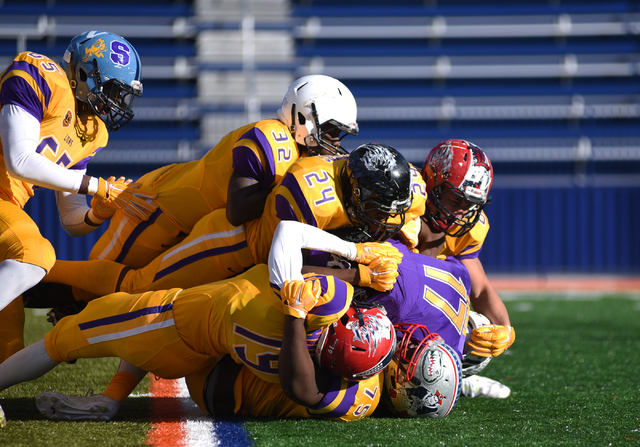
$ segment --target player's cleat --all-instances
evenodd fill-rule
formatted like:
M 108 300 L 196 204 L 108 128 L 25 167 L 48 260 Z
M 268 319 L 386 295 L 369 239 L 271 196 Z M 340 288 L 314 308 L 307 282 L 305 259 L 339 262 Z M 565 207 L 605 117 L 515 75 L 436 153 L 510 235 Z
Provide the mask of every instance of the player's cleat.
M 93 394 L 93 390 L 90 389 L 85 397 L 79 396 L 68 396 L 64 394 L 53 392 L 47 392 L 39 394 L 36 399 L 36 405 L 41 414 L 49 419 L 58 420 L 84 420 L 109 421 L 113 419 L 118 412 L 121 402 L 100 394 Z
M 510 388 L 497 381 L 482 376 L 472 375 L 473 376 L 466 377 L 462 379 L 462 394 L 467 397 L 477 397 L 500 398 L 507 398 L 510 394 Z
M 5 414 L 1 406 L 0 407 L 0 429 L 4 428 L 6 426 L 6 422 L 7 423 Z

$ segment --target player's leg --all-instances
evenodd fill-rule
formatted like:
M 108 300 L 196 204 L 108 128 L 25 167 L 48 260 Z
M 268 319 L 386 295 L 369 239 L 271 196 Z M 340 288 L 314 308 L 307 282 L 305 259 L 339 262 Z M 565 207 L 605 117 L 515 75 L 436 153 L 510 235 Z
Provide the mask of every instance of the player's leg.
M 55 252 L 51 244 L 40 233 L 39 229 L 33 221 L 24 211 L 14 204 L 4 201 L 0 201 L 0 256 L 3 260 L 0 265 L 0 362 L 24 347 L 23 337 L 24 321 L 24 313 L 21 294 L 39 282 L 55 262 Z
M 137 291 L 174 287 L 188 288 L 228 278 L 243 272 L 253 265 L 254 261 L 247 247 L 245 226 L 232 226 L 227 220 L 225 208 L 210 213 L 198 221 L 187 238 L 158 257 L 148 266 L 137 271 L 128 272 L 122 282 L 120 290 Z
M 231 277 L 243 272 L 254 264 L 253 258 L 248 250 L 244 226 L 236 227 L 229 224 L 225 217 L 225 209 L 220 209 L 213 212 L 201 219 L 194 227 L 190 235 L 179 244 L 159 256 L 146 266 L 140 269 L 130 269 L 121 264 L 104 260 L 82 261 L 59 261 L 43 281 L 50 282 L 57 282 L 78 287 L 99 295 L 120 291 L 135 293 L 151 290 L 160 290 L 176 287 L 187 288 Z M 74 275 L 69 275 L 68 271 L 75 271 Z

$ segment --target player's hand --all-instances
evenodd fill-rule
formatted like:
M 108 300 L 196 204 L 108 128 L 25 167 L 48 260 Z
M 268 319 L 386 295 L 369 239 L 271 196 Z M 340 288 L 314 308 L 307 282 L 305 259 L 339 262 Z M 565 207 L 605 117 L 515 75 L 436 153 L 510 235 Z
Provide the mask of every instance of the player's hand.
M 359 273 L 359 281 L 358 285 L 362 287 L 370 287 L 378 291 L 383 292 L 390 290 L 396 282 L 396 279 L 398 275 L 398 261 L 395 259 L 390 259 L 383 257 L 378 257 L 369 264 L 368 265 L 360 264 L 358 265 Z
M 367 243 L 356 243 L 357 254 L 354 261 L 360 264 L 365 264 L 367 265 L 373 262 L 376 258 L 381 257 L 390 260 L 394 259 L 398 264 L 402 259 L 402 254 L 388 242 L 380 243 L 369 242 Z
M 93 216 L 103 221 L 110 219 L 115 213 L 116 209 L 112 207 L 104 201 L 99 199 L 94 195 L 91 201 L 91 208 Z M 120 177 L 117 181 L 125 183 L 128 182 L 127 184 L 132 182 L 132 180 L 127 180 L 123 177 Z M 106 182 L 114 182 L 117 180 L 113 176 L 107 179 Z
M 471 354 L 481 357 L 495 357 L 502 353 L 512 345 L 516 337 L 514 328 L 510 326 L 494 325 L 485 325 L 478 328 L 474 329 L 471 335 L 471 340 L 466 344 L 472 349 Z
M 308 313 L 316 305 L 321 293 L 320 281 L 286 280 L 281 290 L 281 294 L 283 305 L 283 313 L 300 319 L 305 319 Z
M 139 185 L 130 181 L 119 181 L 123 178 L 114 181 L 106 180 L 99 178 L 99 183 L 98 192 L 93 196 L 112 208 L 121 210 L 128 216 L 136 221 L 146 221 L 157 210 L 157 205 L 154 200 L 157 197 L 153 194 L 139 192 L 135 192 Z
M 419 216 L 413 219 L 406 222 L 400 230 L 398 234 L 399 240 L 405 245 L 413 252 L 418 252 L 417 248 L 419 243 L 418 238 L 421 228 L 421 220 Z

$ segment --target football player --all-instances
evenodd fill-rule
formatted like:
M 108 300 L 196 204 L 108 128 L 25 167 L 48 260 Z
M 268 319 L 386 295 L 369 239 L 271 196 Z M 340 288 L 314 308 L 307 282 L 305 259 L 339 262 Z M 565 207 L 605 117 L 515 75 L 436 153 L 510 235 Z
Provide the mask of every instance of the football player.
M 276 247 L 268 265 L 261 264 L 234 278 L 189 289 L 174 289 L 133 295 L 117 293 L 94 300 L 79 314 L 62 319 L 44 338 L 13 356 L 0 365 L 0 389 L 41 376 L 61 362 L 82 358 L 117 356 L 162 378 L 175 378 L 197 374 L 207 369 L 207 378 L 220 357 L 227 355 L 264 383 L 261 387 L 280 386 L 280 392 L 295 404 L 310 407 L 310 414 L 333 418 L 357 419 L 366 416 L 379 400 L 381 372 L 391 360 L 395 349 L 395 330 L 383 312 L 373 305 L 368 308 L 351 307 L 354 287 L 330 276 L 300 274 L 299 268 L 302 264 L 300 246 L 331 251 L 367 266 L 383 258 L 390 272 L 397 268 L 397 251 L 387 244 L 357 244 L 345 242 L 320 230 L 295 222 L 283 222 L 276 232 Z M 38 398 L 39 409 L 49 417 L 79 414 L 74 402 L 58 394 L 46 393 Z M 101 421 L 113 417 L 120 403 L 110 402 L 106 396 L 92 397 L 84 415 Z M 316 355 L 320 369 L 314 367 L 308 348 L 319 340 Z M 294 410 L 289 401 L 287 413 Z M 90 410 L 98 408 L 98 417 Z M 362 353 L 352 354 L 352 348 Z
M 89 31 L 73 37 L 60 64 L 45 56 L 31 52 L 20 53 L 0 75 L 0 167 L 0 256 L 0 362 L 24 346 L 22 337 L 24 321 L 24 312 L 20 295 L 42 279 L 55 262 L 55 252 L 50 242 L 43 238 L 34 222 L 22 209 L 39 186 L 55 190 L 60 220 L 65 230 L 72 236 L 80 236 L 95 230 L 104 220 L 103 216 L 118 208 L 132 219 L 139 221 L 147 219 L 157 208 L 150 200 L 153 196 L 137 193 L 129 181 L 112 177 L 106 180 L 86 175 L 87 162 L 108 143 L 108 132 L 117 130 L 133 118 L 133 103 L 142 92 L 140 59 L 134 47 L 125 39 L 112 33 L 101 31 Z M 87 206 L 86 195 L 93 195 L 91 207 Z
M 474 330 L 470 347 L 473 354 L 488 358 L 504 350 L 504 346 L 512 344 L 516 334 L 511 326 L 507 309 L 490 282 L 478 257 L 489 229 L 489 223 L 483 209 L 490 201 L 489 194 L 493 179 L 492 163 L 482 149 L 472 143 L 462 140 L 447 140 L 434 147 L 426 158 L 422 171 L 428 194 L 425 214 L 407 224 L 402 230 L 401 239 L 413 249 L 429 256 L 454 256 L 468 269 L 471 280 L 470 302 L 475 311 L 486 316 L 492 324 Z M 490 379 L 472 375 L 463 380 L 463 393 L 468 396 L 508 397 L 509 388 Z M 495 345 L 487 339 L 496 338 Z

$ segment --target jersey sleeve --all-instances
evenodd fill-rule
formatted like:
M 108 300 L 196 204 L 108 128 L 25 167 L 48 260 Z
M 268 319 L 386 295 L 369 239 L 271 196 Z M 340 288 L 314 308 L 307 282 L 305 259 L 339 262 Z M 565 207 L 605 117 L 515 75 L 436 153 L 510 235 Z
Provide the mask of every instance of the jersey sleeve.
M 20 107 L 36 118 L 38 121 L 42 121 L 44 112 L 52 98 L 52 91 L 47 81 L 38 68 L 28 60 L 18 57 L 9 66 L 2 74 L 0 81 L 2 87 L 0 90 L 0 104 L 5 105 L 12 104 Z
M 426 210 L 426 202 L 427 196 L 426 189 L 426 185 L 418 169 L 411 165 L 410 164 L 411 174 L 412 205 L 405 215 L 405 220 L 409 221 L 414 218 L 423 216 Z
M 253 179 L 261 183 L 263 189 L 268 189 L 278 181 L 281 175 L 279 166 L 286 167 L 299 158 L 299 152 L 292 137 L 283 124 L 275 120 L 265 120 L 257 123 L 240 137 L 233 148 L 233 169 L 245 177 Z
M 314 156 L 302 158 L 292 165 L 278 186 L 275 192 L 275 206 L 278 219 L 283 220 L 296 220 L 323 229 L 331 229 L 350 224 L 341 201 L 340 183 L 338 177 L 342 167 L 346 162 L 346 158 Z
M 441 254 L 455 257 L 459 260 L 477 258 L 482 250 L 483 244 L 489 230 L 489 222 L 484 212 L 481 212 L 478 222 L 474 226 L 466 235 L 456 238 L 447 236 L 445 246 Z
M 384 375 L 381 373 L 371 378 L 361 381 L 348 381 L 337 376 L 326 370 L 327 378 L 330 384 L 329 389 L 321 401 L 313 407 L 308 407 L 307 410 L 310 417 L 324 418 L 333 420 L 352 421 L 360 419 L 372 414 L 379 403 Z
M 338 320 L 346 312 L 350 305 L 353 298 L 354 290 L 352 285 L 332 276 L 308 274 L 304 276 L 306 281 L 319 281 L 321 286 L 321 295 L 315 307 L 307 314 L 307 330 L 310 331 L 327 326 Z

